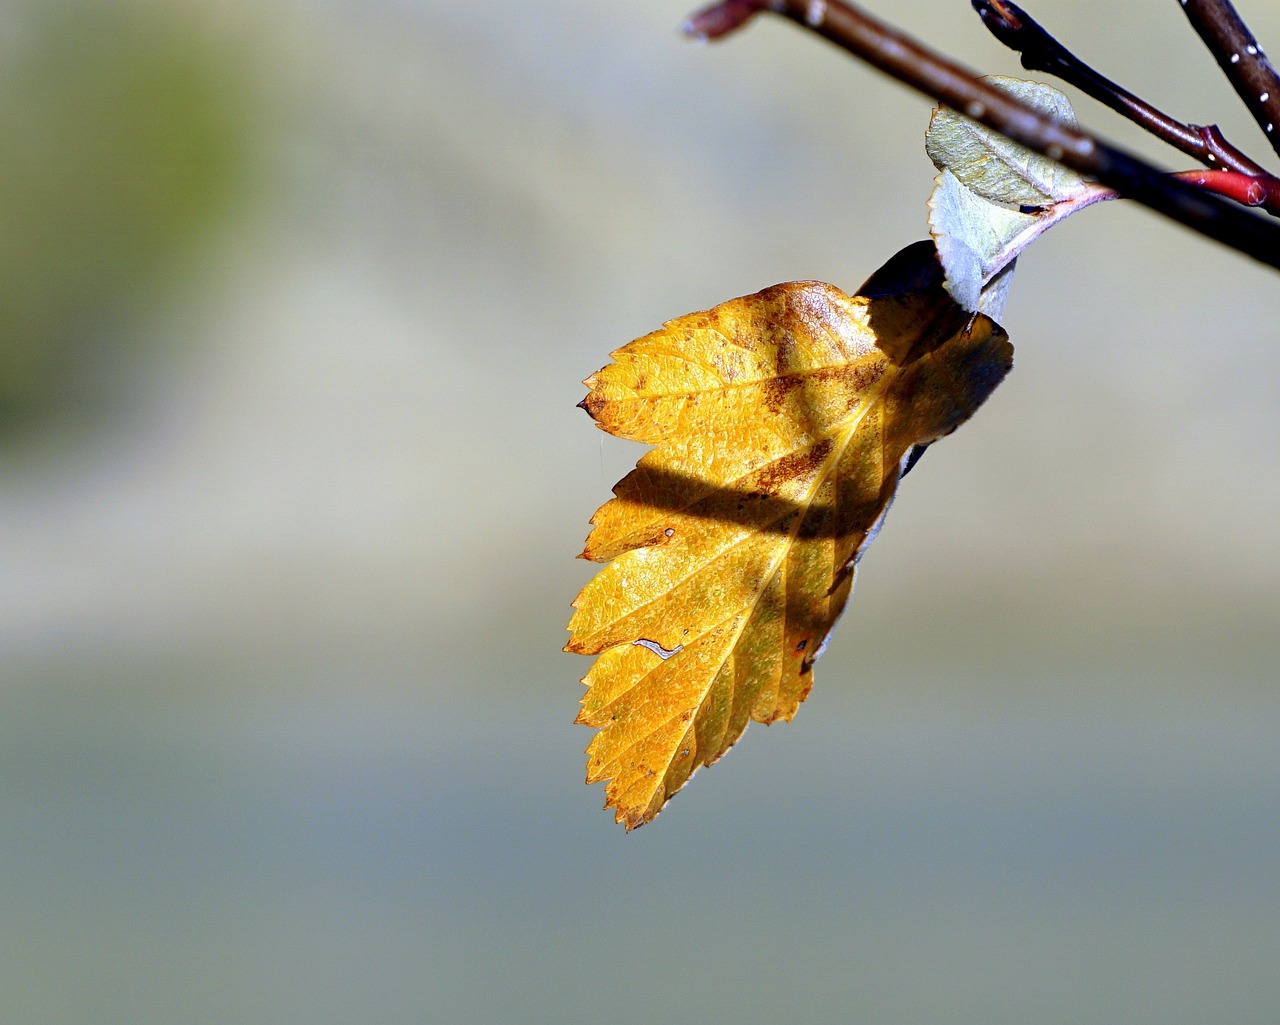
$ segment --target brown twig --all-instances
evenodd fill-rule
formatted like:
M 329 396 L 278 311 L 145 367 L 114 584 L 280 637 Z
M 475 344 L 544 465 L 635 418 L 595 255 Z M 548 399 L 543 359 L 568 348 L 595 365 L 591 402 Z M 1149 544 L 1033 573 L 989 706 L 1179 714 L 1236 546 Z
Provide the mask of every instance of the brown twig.
M 1216 126 L 1200 126 L 1183 123 L 1169 116 L 1091 68 L 1072 53 L 1023 10 L 1008 0 L 971 0 L 971 4 L 985 25 L 1000 42 L 1019 53 L 1024 68 L 1053 74 L 1136 123 L 1150 133 L 1214 170 L 1233 171 L 1259 180 L 1254 192 L 1263 196 L 1262 201 L 1249 204 L 1261 206 L 1271 214 L 1280 214 L 1280 180 L 1224 139 Z
M 1263 131 L 1276 152 L 1280 155 L 1280 77 L 1248 28 L 1228 0 L 1180 0 L 1184 12 Z
M 684 28 L 690 36 L 711 39 L 736 30 L 760 12 L 772 12 L 799 23 L 893 77 L 1038 153 L 1094 178 L 1118 192 L 1267 265 L 1280 269 L 1280 225 L 1249 213 L 1196 187 L 1177 181 L 1152 166 L 1081 131 L 1051 119 L 980 80 L 977 75 L 935 53 L 841 0 L 724 0 L 692 15 Z

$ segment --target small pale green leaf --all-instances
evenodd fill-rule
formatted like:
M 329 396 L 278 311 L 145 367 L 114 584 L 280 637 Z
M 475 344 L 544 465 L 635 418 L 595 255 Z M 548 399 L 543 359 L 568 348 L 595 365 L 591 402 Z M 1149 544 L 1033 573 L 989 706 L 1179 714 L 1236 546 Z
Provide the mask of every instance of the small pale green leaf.
M 1037 154 L 949 108 L 938 108 L 933 114 L 926 137 L 926 150 L 939 171 L 949 169 L 961 183 L 978 195 L 993 202 L 1017 206 L 1044 206 L 1073 197 L 1089 185 L 1078 173 Z M 1001 76 L 992 76 L 983 80 L 1056 120 L 1076 126 L 1075 114 L 1066 96 L 1048 85 Z
M 1022 247 L 1016 244 L 1020 236 L 1036 232 L 1038 218 L 987 201 L 964 186 L 950 170 L 946 169 L 937 177 L 935 189 L 930 199 L 930 228 L 944 267 L 947 288 L 957 303 L 969 311 L 981 312 L 995 319 L 1000 318 L 1012 273 L 1012 260 Z

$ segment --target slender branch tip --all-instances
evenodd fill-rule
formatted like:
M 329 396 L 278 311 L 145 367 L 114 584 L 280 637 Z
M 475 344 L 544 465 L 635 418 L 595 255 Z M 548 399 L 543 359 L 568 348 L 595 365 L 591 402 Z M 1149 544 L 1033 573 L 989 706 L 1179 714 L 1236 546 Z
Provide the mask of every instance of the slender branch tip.
M 683 33 L 698 42 L 703 42 L 718 39 L 743 27 L 757 14 L 771 7 L 770 0 L 722 0 L 696 11 L 680 26 Z

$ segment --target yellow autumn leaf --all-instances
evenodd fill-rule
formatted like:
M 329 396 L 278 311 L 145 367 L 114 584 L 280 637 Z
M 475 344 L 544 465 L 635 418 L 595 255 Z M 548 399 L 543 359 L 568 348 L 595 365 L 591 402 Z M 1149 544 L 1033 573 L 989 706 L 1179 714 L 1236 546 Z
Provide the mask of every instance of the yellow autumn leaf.
M 612 353 L 614 361 L 585 382 L 591 391 L 581 405 L 610 434 L 655 445 L 614 489 L 615 497 L 598 510 L 582 557 L 608 563 L 577 596 L 567 651 L 599 656 L 583 681 L 588 686 L 577 721 L 599 729 L 588 748 L 587 783 L 606 780 L 606 805 L 629 830 L 651 819 L 698 768 L 716 761 L 735 743 L 750 721 L 790 720 L 810 690 L 814 663 L 849 596 L 859 556 L 878 529 L 910 452 L 953 431 L 973 413 L 1011 367 L 1012 349 L 998 324 L 959 308 L 944 291 L 931 244 L 905 249 L 854 297 L 819 281 L 781 284 L 676 320 Z

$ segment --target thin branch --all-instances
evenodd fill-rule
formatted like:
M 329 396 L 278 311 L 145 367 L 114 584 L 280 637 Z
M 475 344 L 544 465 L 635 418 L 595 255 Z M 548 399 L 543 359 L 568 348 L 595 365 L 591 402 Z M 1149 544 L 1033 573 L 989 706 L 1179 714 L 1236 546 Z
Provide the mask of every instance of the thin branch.
M 1153 135 L 1215 170 L 1228 170 L 1259 179 L 1258 188 L 1264 199 L 1258 204 L 1274 215 L 1280 213 L 1280 180 L 1224 139 L 1216 126 L 1198 126 L 1177 121 L 1096 71 L 1074 55 L 1022 9 L 1007 0 L 971 0 L 971 4 L 985 25 L 999 41 L 1019 53 L 1024 68 L 1053 74 L 1133 121 Z
M 1228 0 L 1180 0 L 1184 12 L 1267 137 L 1275 151 L 1280 155 L 1280 77 L 1248 28 Z
M 1234 200 L 1244 206 L 1267 207 L 1269 200 L 1268 193 L 1263 183 L 1263 179 L 1230 171 L 1206 169 L 1175 172 L 1171 177 Z
M 759 12 L 773 12 L 812 30 L 893 77 L 1038 153 L 1094 178 L 1121 194 L 1268 265 L 1280 270 L 1280 225 L 1249 213 L 1195 187 L 1179 182 L 1152 166 L 1081 131 L 1048 118 L 979 79 L 974 73 L 948 60 L 840 0 L 724 0 L 693 15 L 685 25 L 685 32 L 699 38 L 717 38 L 742 26 Z

